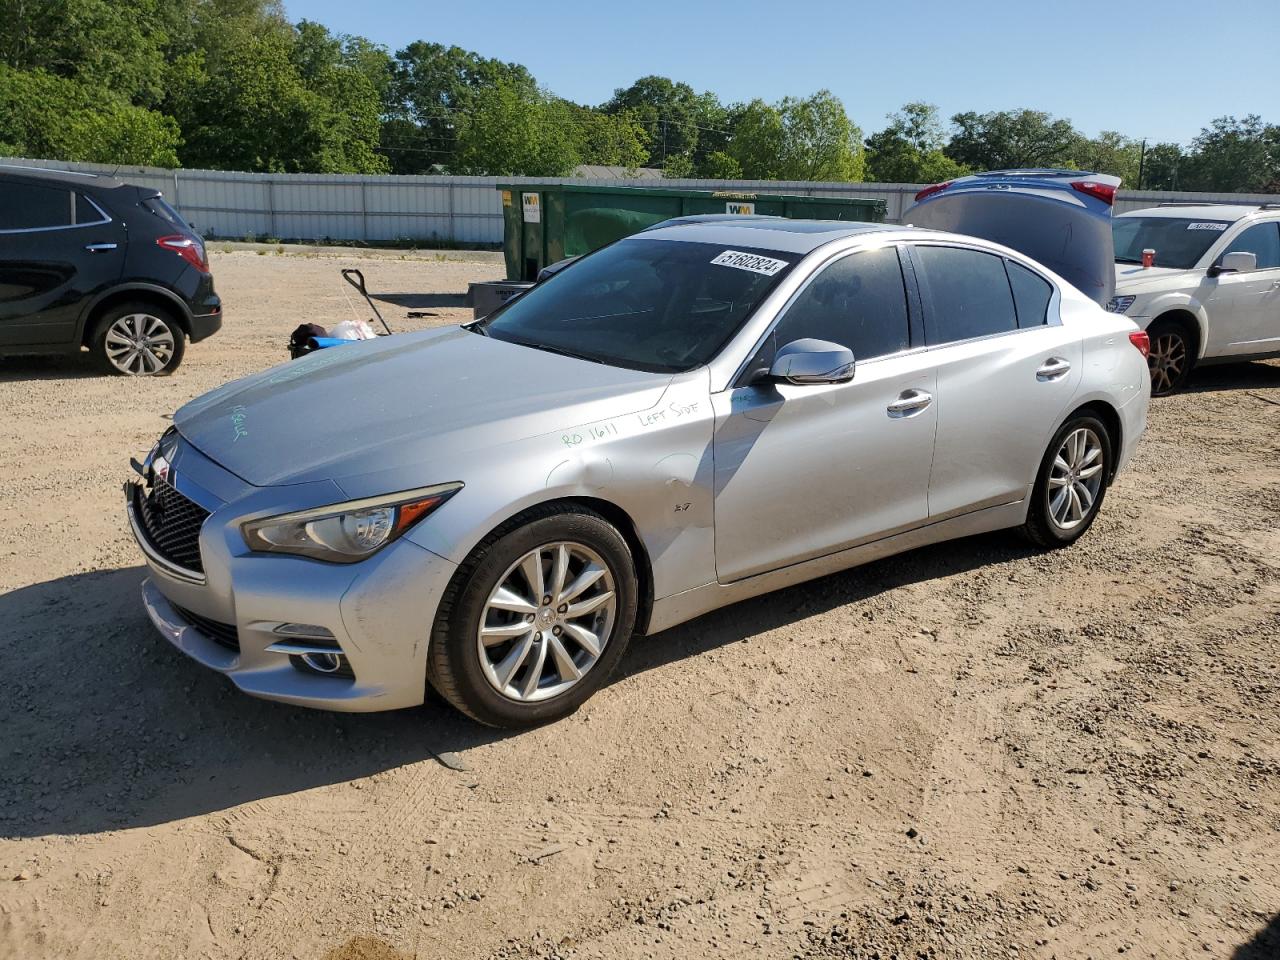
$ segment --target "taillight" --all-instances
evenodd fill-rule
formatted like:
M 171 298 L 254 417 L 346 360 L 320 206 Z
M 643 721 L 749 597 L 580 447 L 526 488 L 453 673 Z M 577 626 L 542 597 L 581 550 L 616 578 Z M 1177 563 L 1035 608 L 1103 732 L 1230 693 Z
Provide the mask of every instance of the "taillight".
M 1109 205 L 1114 204 L 1116 190 L 1115 186 L 1087 180 L 1075 181 L 1071 183 L 1072 188 L 1079 192 L 1100 200 Z
M 946 181 L 941 183 L 935 184 L 927 187 L 915 194 L 914 201 L 919 202 L 928 197 L 938 193 L 946 189 L 951 185 L 953 181 Z
M 202 242 L 197 239 L 183 235 L 169 235 L 158 238 L 155 242 L 161 247 L 175 252 L 183 259 L 202 273 L 210 273 L 206 252 Z
M 1147 332 L 1143 330 L 1129 333 L 1129 340 L 1146 359 L 1150 353 L 1150 340 Z

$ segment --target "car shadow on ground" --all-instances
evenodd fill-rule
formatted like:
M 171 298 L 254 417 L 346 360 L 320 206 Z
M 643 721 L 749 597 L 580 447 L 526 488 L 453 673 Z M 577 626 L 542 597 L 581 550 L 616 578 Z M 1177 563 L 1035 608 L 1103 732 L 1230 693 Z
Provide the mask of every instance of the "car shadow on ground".
M 1280 364 L 1262 361 L 1232 364 L 1217 364 L 1199 367 L 1193 370 L 1184 391 L 1192 393 L 1232 390 L 1280 389 Z
M 226 679 L 183 657 L 155 633 L 141 609 L 138 593 L 145 570 L 135 568 L 71 575 L 0 595 L 0 623 L 7 625 L 0 642 L 10 693 L 1 717 L 0 762 L 9 788 L 0 800 L 0 835 L 9 837 L 91 833 L 172 822 L 258 800 L 356 779 L 431 758 L 466 759 L 466 750 L 520 733 L 487 729 L 462 717 L 433 696 L 423 708 L 378 714 L 335 714 L 256 700 L 239 693 Z M 909 583 L 947 577 L 972 568 L 1026 557 L 1033 549 L 1011 534 L 996 534 L 929 547 L 744 602 L 648 638 L 636 638 L 613 682 L 684 660 Z
M 90 353 L 83 351 L 79 353 L 29 356 L 0 357 L 0 383 L 13 382 L 62 380 L 105 377 L 112 376 L 102 369 Z
M 465 294 L 433 293 L 382 293 L 372 294 L 374 301 L 384 301 L 407 309 L 444 308 L 456 308 L 465 306 Z
M 1280 956 L 1280 914 L 1275 914 L 1267 925 L 1259 930 L 1253 938 L 1241 945 L 1233 952 L 1231 960 L 1277 960 Z

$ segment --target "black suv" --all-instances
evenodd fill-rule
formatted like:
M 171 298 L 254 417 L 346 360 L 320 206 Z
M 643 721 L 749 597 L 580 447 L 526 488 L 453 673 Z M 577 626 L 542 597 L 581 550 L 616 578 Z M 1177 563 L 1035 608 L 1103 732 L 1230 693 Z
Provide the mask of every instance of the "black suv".
M 87 346 L 109 372 L 134 376 L 166 375 L 176 369 L 183 357 L 186 339 L 197 342 L 219 330 L 222 320 L 221 301 L 216 295 L 203 241 L 157 190 L 124 183 L 110 177 L 17 166 L 0 166 L 0 355 L 75 352 Z

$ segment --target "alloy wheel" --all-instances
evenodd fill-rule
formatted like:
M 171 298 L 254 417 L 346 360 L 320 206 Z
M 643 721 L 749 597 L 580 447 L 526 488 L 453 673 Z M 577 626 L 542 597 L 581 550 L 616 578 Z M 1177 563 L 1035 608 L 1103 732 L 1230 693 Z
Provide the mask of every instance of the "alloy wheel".
M 1103 481 L 1103 447 L 1100 439 L 1092 428 L 1082 427 L 1067 434 L 1052 463 L 1047 490 L 1050 517 L 1058 528 L 1065 531 L 1073 529 L 1088 519 L 1095 504 Z
M 1152 342 L 1148 359 L 1148 364 L 1152 381 L 1153 392 L 1158 394 L 1171 391 L 1180 380 L 1186 368 L 1187 360 L 1187 340 L 1178 332 L 1165 332 L 1157 335 Z
M 490 685 L 503 696 L 519 702 L 535 702 L 558 696 L 577 684 L 597 664 L 611 635 L 618 608 L 613 573 L 598 553 L 583 544 L 564 540 L 537 547 L 512 564 L 500 578 L 485 603 L 476 639 L 481 667 Z
M 114 368 L 127 375 L 138 376 L 152 375 L 164 369 L 172 359 L 175 347 L 174 333 L 166 322 L 155 316 L 141 313 L 123 315 L 113 322 L 106 332 L 104 345 L 106 358 Z

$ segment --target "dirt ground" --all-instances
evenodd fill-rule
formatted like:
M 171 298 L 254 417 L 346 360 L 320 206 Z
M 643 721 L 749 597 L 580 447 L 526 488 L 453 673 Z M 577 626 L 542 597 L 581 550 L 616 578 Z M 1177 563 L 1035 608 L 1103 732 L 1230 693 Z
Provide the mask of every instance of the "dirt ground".
M 460 320 L 466 281 L 498 276 L 498 260 L 356 259 L 214 251 L 213 268 L 228 309 L 226 330 L 194 348 L 174 378 L 136 382 L 98 376 L 81 360 L 25 360 L 0 363 L 0 691 L 0 958 L 285 958 L 351 960 L 422 958 L 951 957 L 1280 958 L 1280 364 L 1204 370 L 1187 393 L 1153 403 L 1150 430 L 1132 467 L 1112 489 L 1094 530 L 1073 549 L 1045 555 L 1004 534 L 932 547 L 742 604 L 634 644 L 615 680 L 569 720 L 518 736 L 481 729 L 438 704 L 387 715 L 328 715 L 252 700 L 173 650 L 151 630 L 137 599 L 143 571 L 124 521 L 119 485 L 179 404 L 223 382 L 284 360 L 286 335 L 302 319 L 330 323 L 352 315 L 337 270 L 359 264 L 398 329 Z

